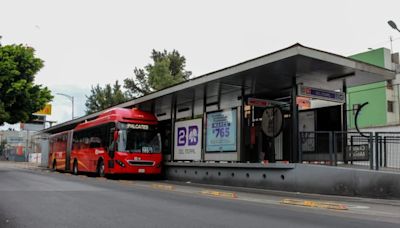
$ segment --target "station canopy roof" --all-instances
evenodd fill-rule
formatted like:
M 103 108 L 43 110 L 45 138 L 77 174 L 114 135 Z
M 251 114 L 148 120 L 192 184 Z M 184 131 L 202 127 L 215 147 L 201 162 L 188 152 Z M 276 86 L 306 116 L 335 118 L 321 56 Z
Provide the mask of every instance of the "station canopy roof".
M 215 96 L 219 94 L 228 93 L 237 90 L 243 91 L 245 96 L 252 96 L 273 99 L 289 96 L 293 83 L 314 87 L 332 90 L 342 90 L 344 81 L 347 87 L 362 85 L 377 82 L 394 79 L 396 73 L 390 70 L 335 54 L 307 47 L 300 44 L 296 44 L 284 49 L 225 68 L 189 80 L 115 106 L 113 107 L 121 107 L 128 108 L 145 104 L 153 104 L 158 99 L 175 94 L 180 98 L 186 98 L 186 102 L 191 99 L 201 99 L 196 95 L 199 90 L 206 91 L 206 97 Z M 96 118 L 102 111 L 52 126 L 38 133 L 56 133 L 74 128 L 79 123 Z

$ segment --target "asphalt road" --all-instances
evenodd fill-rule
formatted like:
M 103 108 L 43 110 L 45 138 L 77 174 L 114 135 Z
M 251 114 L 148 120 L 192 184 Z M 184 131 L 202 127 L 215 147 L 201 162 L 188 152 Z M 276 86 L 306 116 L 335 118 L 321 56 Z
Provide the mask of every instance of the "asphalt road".
M 299 194 L 238 191 L 238 189 L 224 190 L 209 186 L 197 186 L 190 184 L 180 184 L 163 181 L 147 180 L 111 180 L 83 175 L 76 176 L 33 168 L 25 167 L 19 164 L 4 162 L 0 162 L 0 227 L 144 227 L 300 227 L 380 227 L 400 227 L 400 201 L 375 200 L 352 198 L 332 198 L 315 195 L 305 195 Z M 335 200 L 335 203 L 346 206 L 347 210 L 336 210 L 317 207 L 310 207 L 282 204 L 285 198 L 295 198 L 299 200 L 312 198 L 322 200 Z

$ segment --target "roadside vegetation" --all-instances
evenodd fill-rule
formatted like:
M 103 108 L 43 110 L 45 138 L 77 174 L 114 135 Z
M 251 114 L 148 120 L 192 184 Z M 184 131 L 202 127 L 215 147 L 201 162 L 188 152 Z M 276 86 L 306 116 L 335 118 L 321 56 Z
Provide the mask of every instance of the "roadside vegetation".
M 10 124 L 14 124 L 20 122 L 26 122 L 33 118 L 32 113 L 33 113 L 44 108 L 45 104 L 51 101 L 53 97 L 49 89 L 46 87 L 34 83 L 35 75 L 44 67 L 44 61 L 35 56 L 35 49 L 26 45 L 19 44 L 3 45 L 0 42 L 0 126 L 6 122 Z
M 135 67 L 133 71 L 134 76 L 126 78 L 121 86 L 117 80 L 114 84 L 107 84 L 103 87 L 98 84 L 96 86 L 92 86 L 89 97 L 88 95 L 85 105 L 86 105 L 86 113 L 90 114 L 124 102 L 165 88 L 189 79 L 191 75 L 190 71 L 185 70 L 186 64 L 186 59 L 176 49 L 169 53 L 167 50 L 157 51 L 153 49 L 150 57 L 152 62 L 147 65 L 143 68 L 139 68 Z

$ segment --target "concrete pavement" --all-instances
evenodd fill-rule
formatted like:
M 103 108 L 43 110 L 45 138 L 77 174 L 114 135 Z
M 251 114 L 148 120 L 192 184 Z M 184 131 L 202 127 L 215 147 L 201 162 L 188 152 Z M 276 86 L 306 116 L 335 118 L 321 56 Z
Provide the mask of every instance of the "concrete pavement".
M 309 195 L 267 191 L 254 192 L 238 188 L 228 188 L 204 185 L 182 184 L 173 182 L 137 179 L 112 180 L 81 175 L 77 176 L 40 169 L 30 166 L 6 162 L 0 162 L 0 227 L 364 227 L 400 227 L 400 202 L 392 200 L 365 199 L 348 197 L 330 197 L 318 195 Z M 346 205 L 346 210 L 337 210 L 307 205 L 299 205 L 283 204 L 284 199 L 312 202 L 319 204 L 329 201 L 338 205 Z

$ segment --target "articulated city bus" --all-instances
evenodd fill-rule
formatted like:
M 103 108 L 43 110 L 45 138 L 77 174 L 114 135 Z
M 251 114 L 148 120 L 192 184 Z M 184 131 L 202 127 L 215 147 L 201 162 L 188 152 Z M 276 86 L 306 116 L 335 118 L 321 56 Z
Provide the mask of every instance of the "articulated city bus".
M 69 170 L 76 175 L 79 172 L 88 172 L 97 173 L 100 177 L 109 174 L 133 174 L 137 173 L 148 174 L 161 174 L 161 168 L 162 159 L 161 150 L 161 136 L 157 129 L 157 119 L 153 114 L 135 109 L 131 109 L 115 108 L 104 112 L 95 119 L 81 124 L 71 131 L 60 133 L 51 137 L 51 143 L 53 142 L 55 149 L 50 149 L 49 162 L 49 167 L 59 170 Z M 57 149 L 57 143 L 60 136 L 60 147 L 63 148 L 66 144 L 68 149 Z
M 70 157 L 66 155 L 70 153 L 72 137 L 72 131 L 66 131 L 64 132 L 58 133 L 50 136 L 49 139 L 49 150 L 50 148 L 48 163 L 48 167 L 53 169 L 54 170 L 66 171 L 68 168 L 69 161 L 66 160 Z

